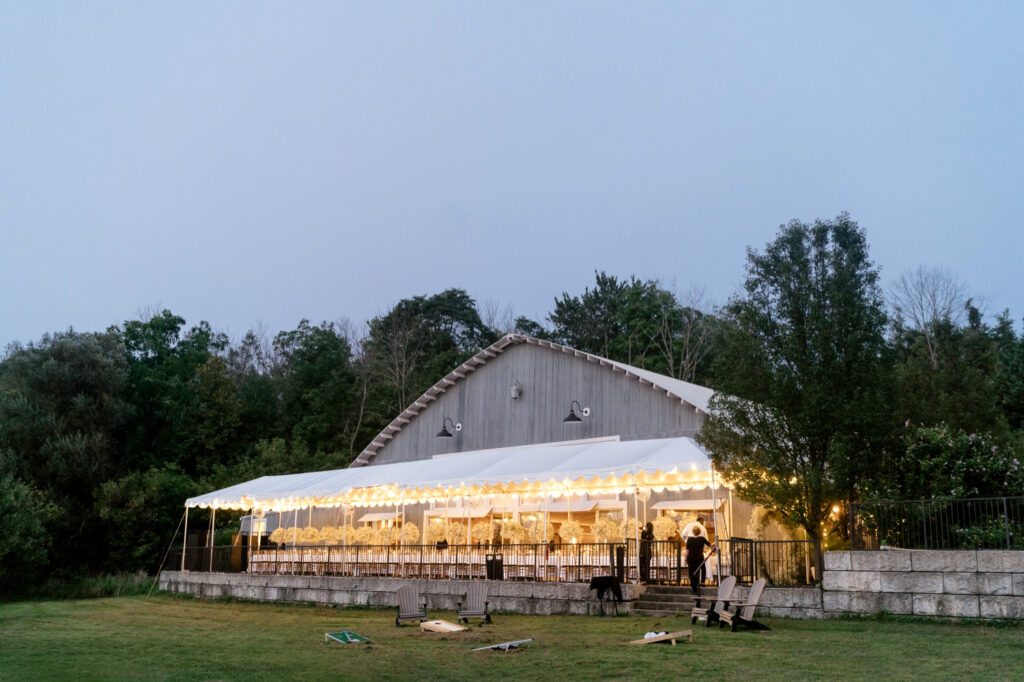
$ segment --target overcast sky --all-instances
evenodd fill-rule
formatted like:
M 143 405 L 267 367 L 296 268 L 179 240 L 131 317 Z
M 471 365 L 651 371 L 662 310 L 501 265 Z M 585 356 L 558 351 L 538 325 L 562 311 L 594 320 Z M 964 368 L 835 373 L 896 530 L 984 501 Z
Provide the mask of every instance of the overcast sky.
M 784 221 L 849 214 L 864 227 L 885 284 L 916 265 L 949 266 L 994 313 L 1007 307 L 1018 321 L 1024 314 L 1021 271 L 1024 260 L 1024 2 L 739 3 L 451 2 L 0 2 L 0 345 L 64 329 L 100 330 L 157 306 L 238 336 L 260 322 L 271 332 L 294 328 L 300 319 L 365 321 L 405 297 L 456 287 L 540 320 L 561 292 L 581 293 L 596 270 L 704 287 L 713 301 L 723 303 L 742 283 L 746 247 L 763 248 Z

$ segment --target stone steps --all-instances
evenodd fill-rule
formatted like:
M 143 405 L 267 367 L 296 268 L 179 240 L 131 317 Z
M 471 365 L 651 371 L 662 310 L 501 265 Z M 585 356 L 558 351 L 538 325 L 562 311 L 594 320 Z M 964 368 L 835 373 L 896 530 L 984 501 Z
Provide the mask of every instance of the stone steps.
M 632 612 L 639 615 L 673 615 L 677 614 L 688 615 L 692 609 L 696 606 L 697 596 L 693 594 L 689 587 L 667 586 L 647 586 L 644 594 L 632 604 Z M 703 589 L 700 599 L 705 606 L 716 598 L 717 590 L 711 589 Z

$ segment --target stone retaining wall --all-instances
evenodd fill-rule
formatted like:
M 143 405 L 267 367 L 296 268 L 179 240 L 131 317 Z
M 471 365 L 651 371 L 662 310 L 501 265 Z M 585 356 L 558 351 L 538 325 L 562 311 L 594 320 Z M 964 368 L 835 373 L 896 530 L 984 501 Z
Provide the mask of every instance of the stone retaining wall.
M 918 550 L 894 551 L 832 551 L 825 554 L 822 587 L 769 587 L 764 591 L 757 615 L 773 617 L 817 618 L 850 613 L 861 614 L 888 613 L 928 616 L 1024 619 L 1024 551 L 973 550 L 961 551 Z M 240 598 L 271 601 L 310 602 L 333 605 L 394 606 L 396 590 L 411 580 L 392 578 L 290 576 L 164 571 L 160 576 L 159 588 L 199 596 Z M 599 611 L 595 596 L 586 583 L 488 581 L 492 610 L 528 614 L 592 614 Z M 467 580 L 416 580 L 431 610 L 455 610 L 457 602 L 466 596 Z M 629 613 L 632 602 L 643 594 L 644 586 L 624 584 L 620 613 Z M 750 588 L 737 586 L 733 601 L 745 601 Z
M 992 550 L 892 550 L 888 551 L 831 551 L 824 554 L 823 594 L 825 613 L 888 613 L 934 616 L 1024 619 L 1024 552 Z
M 205 597 L 231 597 L 264 601 L 309 602 L 330 605 L 355 605 L 381 607 L 396 606 L 395 595 L 399 587 L 415 581 L 419 586 L 430 610 L 456 610 L 457 602 L 465 600 L 468 581 L 444 579 L 440 580 L 418 579 L 264 575 L 196 572 L 164 571 L 159 576 L 159 589 Z M 600 612 L 594 592 L 584 583 L 525 582 L 519 581 L 487 581 L 489 607 L 494 611 L 545 615 L 557 613 L 585 615 Z M 641 588 L 633 585 L 622 585 L 624 601 L 619 608 L 620 613 L 628 613 L 630 603 L 640 594 Z

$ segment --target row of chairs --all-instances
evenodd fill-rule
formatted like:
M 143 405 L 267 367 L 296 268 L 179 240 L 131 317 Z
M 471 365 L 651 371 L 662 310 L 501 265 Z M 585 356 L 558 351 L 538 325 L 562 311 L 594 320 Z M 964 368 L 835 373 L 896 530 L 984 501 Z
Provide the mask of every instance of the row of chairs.
M 760 578 L 753 583 L 746 602 L 731 605 L 733 591 L 736 585 L 736 576 L 728 576 L 720 583 L 717 599 L 709 608 L 702 608 L 700 599 L 697 600 L 697 606 L 691 611 L 691 624 L 695 624 L 698 619 L 704 619 L 707 627 L 711 627 L 713 622 L 719 622 L 719 628 L 729 625 L 731 631 L 735 632 L 738 626 L 761 630 L 770 629 L 755 619 L 754 614 L 759 602 L 766 584 L 766 579 Z
M 489 603 L 487 599 L 487 585 L 481 582 L 469 584 L 465 602 L 458 602 L 458 621 L 468 623 L 470 618 L 482 618 L 484 623 L 491 623 L 492 619 L 489 613 Z M 397 592 L 397 604 L 396 627 L 407 621 L 417 621 L 422 622 L 427 620 L 426 609 L 427 605 L 425 601 L 421 601 L 419 589 L 413 585 L 408 585 L 400 588 Z

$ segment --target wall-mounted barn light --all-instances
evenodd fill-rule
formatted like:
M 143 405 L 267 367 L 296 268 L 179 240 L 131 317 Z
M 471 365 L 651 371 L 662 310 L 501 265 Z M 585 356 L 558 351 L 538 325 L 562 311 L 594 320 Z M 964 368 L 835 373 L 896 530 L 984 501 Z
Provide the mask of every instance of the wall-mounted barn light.
M 512 399 L 518 399 L 522 391 L 522 386 L 518 380 L 513 380 L 510 388 L 510 392 Z
M 447 425 L 451 424 L 456 432 L 462 431 L 462 424 L 453 422 L 452 418 L 444 417 L 442 424 L 442 429 L 435 436 L 439 438 L 452 438 L 453 434 L 447 429 Z
M 581 407 L 579 401 L 573 400 L 570 404 L 570 411 L 568 416 L 563 419 L 563 423 L 578 423 L 582 421 L 581 417 L 576 414 L 576 409 L 580 409 L 580 411 L 584 417 L 589 417 L 590 413 L 590 407 Z

